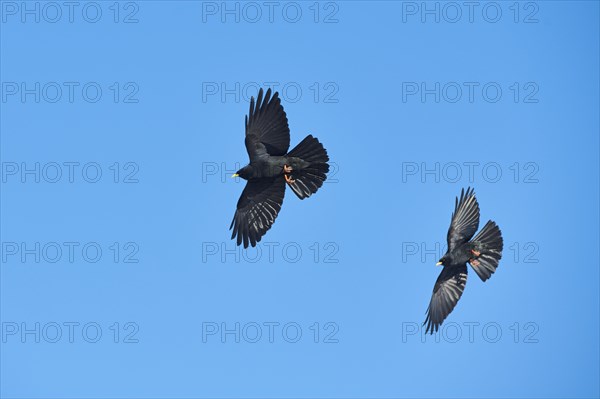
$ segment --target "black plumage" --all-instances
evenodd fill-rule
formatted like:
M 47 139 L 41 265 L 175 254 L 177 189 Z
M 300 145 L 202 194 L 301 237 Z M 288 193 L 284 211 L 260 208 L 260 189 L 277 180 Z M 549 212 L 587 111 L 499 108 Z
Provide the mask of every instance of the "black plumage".
M 248 181 L 240 197 L 231 226 L 233 239 L 237 237 L 237 245 L 254 246 L 272 226 L 281 208 L 287 184 L 300 199 L 307 198 L 318 190 L 326 179 L 329 169 L 327 152 L 321 143 L 310 134 L 288 153 L 290 142 L 290 132 L 286 115 L 277 92 L 271 97 L 271 89 L 267 90 L 263 99 L 263 90 L 260 88 L 256 102 L 251 97 L 249 113 L 245 121 L 245 145 L 251 162 L 234 174 Z
M 496 223 L 490 220 L 477 235 L 473 237 L 479 226 L 479 206 L 472 188 L 468 188 L 466 192 L 462 189 L 460 199 L 456 197 L 455 206 L 447 236 L 448 249 L 437 265 L 443 265 L 443 269 L 435 283 L 425 322 L 427 333 L 437 332 L 442 323 L 455 307 L 463 292 L 467 279 L 467 261 L 483 282 L 489 279 L 498 266 L 503 251 L 503 241 L 501 232 Z

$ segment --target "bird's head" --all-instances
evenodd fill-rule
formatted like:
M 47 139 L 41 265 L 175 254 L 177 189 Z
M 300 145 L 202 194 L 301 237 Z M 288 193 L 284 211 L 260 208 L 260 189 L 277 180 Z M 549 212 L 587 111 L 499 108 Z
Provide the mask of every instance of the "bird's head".
M 445 254 L 436 264 L 436 266 L 444 265 L 445 266 L 447 264 L 448 258 Z
M 246 165 L 246 166 L 239 170 L 234 174 L 233 173 L 232 177 L 240 177 L 246 180 L 249 180 L 252 176 L 252 168 L 250 165 Z

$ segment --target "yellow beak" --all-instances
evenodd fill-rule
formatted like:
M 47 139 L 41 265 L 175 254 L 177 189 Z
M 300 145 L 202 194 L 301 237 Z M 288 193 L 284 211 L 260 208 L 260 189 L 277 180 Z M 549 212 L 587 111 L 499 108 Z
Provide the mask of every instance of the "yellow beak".
M 239 174 L 236 173 L 231 176 L 232 178 L 239 177 Z
M 436 266 L 442 265 L 442 262 L 438 262 L 437 261 Z

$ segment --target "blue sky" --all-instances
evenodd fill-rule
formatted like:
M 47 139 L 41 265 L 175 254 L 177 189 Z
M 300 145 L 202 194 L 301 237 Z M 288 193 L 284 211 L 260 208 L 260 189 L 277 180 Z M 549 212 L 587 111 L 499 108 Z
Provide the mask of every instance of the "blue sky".
M 597 2 L 481 2 L 470 8 L 462 3 L 366 2 L 106 2 L 73 4 L 1 1 L 1 288 L 0 395 L 7 398 L 232 397 L 557 397 L 599 397 L 599 80 L 599 10 Z M 310 133 L 324 142 L 333 164 L 330 179 L 316 195 L 302 202 L 288 191 L 279 218 L 256 250 L 240 251 L 231 240 L 228 228 L 244 183 L 228 176 L 248 161 L 243 142 L 243 119 L 259 86 L 278 89 L 289 119 L 292 147 Z M 443 251 L 455 195 L 468 185 L 475 187 L 481 210 L 481 225 L 491 218 L 501 227 L 506 245 L 498 271 L 485 285 L 471 272 L 463 297 L 437 337 L 424 337 L 421 325 L 439 268 L 434 266 Z

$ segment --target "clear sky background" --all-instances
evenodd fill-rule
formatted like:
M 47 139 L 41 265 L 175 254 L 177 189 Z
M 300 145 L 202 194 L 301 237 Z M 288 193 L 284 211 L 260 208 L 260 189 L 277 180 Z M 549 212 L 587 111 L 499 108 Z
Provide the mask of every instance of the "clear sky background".
M 471 9 L 462 3 L 380 2 L 312 2 L 236 3 L 181 1 L 106 2 L 74 4 L 1 1 L 1 12 L 1 319 L 0 394 L 4 398 L 384 397 L 519 397 L 590 398 L 599 396 L 599 8 L 597 2 L 480 2 Z M 324 142 L 333 164 L 330 180 L 315 196 L 301 202 L 289 190 L 279 217 L 258 248 L 242 252 L 233 245 L 228 228 L 244 183 L 228 177 L 246 162 L 243 123 L 250 96 L 269 84 L 279 91 L 290 122 L 292 147 L 310 133 Z M 474 185 L 481 208 L 481 225 L 493 218 L 503 231 L 505 247 L 498 271 L 485 285 L 471 272 L 464 295 L 438 335 L 425 338 L 422 327 L 456 195 Z

